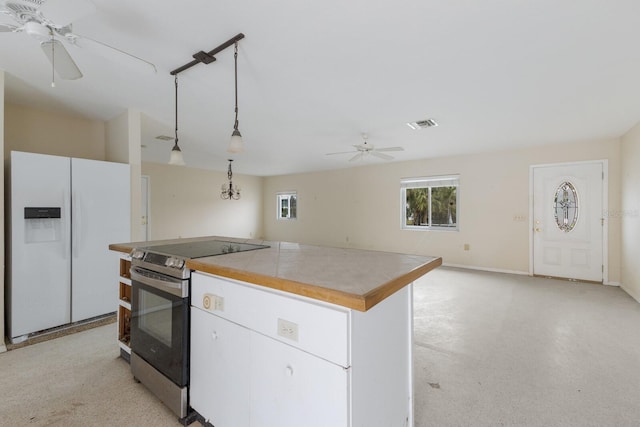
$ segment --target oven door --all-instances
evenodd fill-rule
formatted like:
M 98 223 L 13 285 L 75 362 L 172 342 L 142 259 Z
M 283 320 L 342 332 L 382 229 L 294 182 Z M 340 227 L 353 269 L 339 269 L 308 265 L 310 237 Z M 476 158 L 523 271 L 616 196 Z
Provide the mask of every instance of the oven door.
M 131 348 L 134 352 L 180 387 L 188 385 L 189 371 L 188 367 L 189 355 L 189 302 L 188 293 L 189 281 L 175 278 L 137 267 L 131 268 L 132 290 Z

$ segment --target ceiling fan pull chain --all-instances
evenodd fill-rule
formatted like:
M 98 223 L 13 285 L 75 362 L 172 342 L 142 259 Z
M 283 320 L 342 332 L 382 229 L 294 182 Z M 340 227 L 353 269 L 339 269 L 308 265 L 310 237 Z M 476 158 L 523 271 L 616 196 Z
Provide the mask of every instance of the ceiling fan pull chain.
M 55 36 L 52 30 L 51 33 L 51 53 L 52 73 L 52 78 L 51 87 L 55 89 Z

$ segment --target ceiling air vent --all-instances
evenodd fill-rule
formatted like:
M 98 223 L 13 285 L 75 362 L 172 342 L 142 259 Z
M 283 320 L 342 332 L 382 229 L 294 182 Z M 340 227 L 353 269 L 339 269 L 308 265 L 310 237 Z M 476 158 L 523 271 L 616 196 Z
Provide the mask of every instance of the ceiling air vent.
M 416 130 L 432 127 L 438 126 L 438 123 L 433 119 L 424 119 L 426 120 L 421 120 L 407 123 L 407 124 L 411 129 Z
M 164 141 L 167 141 L 174 140 L 174 138 L 170 136 L 164 135 L 159 135 L 154 138 L 160 140 Z

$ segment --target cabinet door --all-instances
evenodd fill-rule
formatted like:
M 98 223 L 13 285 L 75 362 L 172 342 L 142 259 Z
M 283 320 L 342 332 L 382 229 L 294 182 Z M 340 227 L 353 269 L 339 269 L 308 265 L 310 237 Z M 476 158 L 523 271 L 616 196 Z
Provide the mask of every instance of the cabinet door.
M 190 405 L 210 423 L 218 427 L 236 427 L 249 425 L 249 369 L 250 361 L 249 346 L 250 342 L 249 330 L 197 308 L 191 307 L 191 354 L 190 377 Z
M 251 368 L 250 427 L 344 427 L 348 426 L 348 371 L 342 367 L 280 342 L 251 331 L 251 349 L 252 353 Z

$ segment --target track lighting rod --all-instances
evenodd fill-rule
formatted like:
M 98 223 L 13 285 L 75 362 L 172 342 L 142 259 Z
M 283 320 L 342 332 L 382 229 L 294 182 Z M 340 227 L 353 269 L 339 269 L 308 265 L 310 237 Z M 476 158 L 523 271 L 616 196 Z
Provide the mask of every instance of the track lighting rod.
M 192 56 L 196 59 L 170 72 L 170 75 L 176 75 L 181 72 L 186 70 L 197 64 L 202 63 L 208 64 L 216 60 L 213 56 L 230 46 L 233 45 L 244 38 L 244 34 L 240 33 L 234 37 L 225 42 L 219 46 L 208 52 L 200 51 Z

